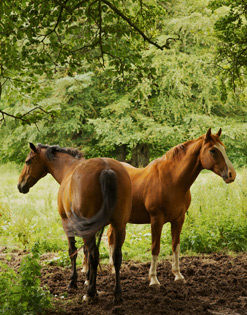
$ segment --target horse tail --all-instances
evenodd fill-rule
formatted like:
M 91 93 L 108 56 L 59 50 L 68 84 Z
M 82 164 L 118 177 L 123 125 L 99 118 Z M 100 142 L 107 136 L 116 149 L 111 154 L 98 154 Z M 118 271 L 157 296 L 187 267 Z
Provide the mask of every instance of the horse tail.
M 70 230 L 72 230 L 75 235 L 80 236 L 84 238 L 89 238 L 95 235 L 98 231 L 103 229 L 103 228 L 110 223 L 110 218 L 111 218 L 115 208 L 117 200 L 117 175 L 113 170 L 109 169 L 104 169 L 101 173 L 99 178 L 103 200 L 102 206 L 95 216 L 89 219 L 78 216 L 74 213 L 70 221 Z

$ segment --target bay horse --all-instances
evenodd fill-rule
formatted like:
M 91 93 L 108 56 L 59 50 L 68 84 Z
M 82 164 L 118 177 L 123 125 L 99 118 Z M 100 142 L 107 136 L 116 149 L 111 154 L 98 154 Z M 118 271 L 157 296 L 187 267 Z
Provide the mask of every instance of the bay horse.
M 132 210 L 129 223 L 142 224 L 151 223 L 152 245 L 152 259 L 149 272 L 150 286 L 159 286 L 160 284 L 157 278 L 157 271 L 158 257 L 160 250 L 160 241 L 163 225 L 168 222 L 171 222 L 172 249 L 173 255 L 172 272 L 175 276 L 175 280 L 185 281 L 183 276 L 180 272 L 179 263 L 180 241 L 180 235 L 185 218 L 185 214 L 189 207 L 191 202 L 191 197 L 190 188 L 203 168 L 209 170 L 222 177 L 226 183 L 230 183 L 234 181 L 236 174 L 232 164 L 226 154 L 225 148 L 220 139 L 221 129 L 214 136 L 209 128 L 206 134 L 197 139 L 188 141 L 173 148 L 160 158 L 153 161 L 144 168 L 136 168 L 126 163 L 123 163 L 129 173 L 132 185 Z M 112 264 L 112 247 L 114 243 L 114 237 L 111 225 L 108 230 L 108 239 L 110 251 L 110 264 Z
M 99 261 L 99 252 L 95 234 L 107 225 L 111 223 L 115 241 L 114 245 L 113 256 L 114 266 L 116 270 L 114 297 L 115 304 L 122 301 L 122 293 L 119 274 L 122 260 L 122 253 L 121 249 L 125 238 L 125 232 L 126 224 L 129 219 L 131 208 L 131 185 L 129 176 L 123 165 L 119 162 L 113 159 L 107 158 L 100 158 L 84 159 L 79 151 L 72 149 L 56 146 L 40 145 L 36 146 L 30 142 L 31 151 L 26 158 L 24 167 L 19 177 L 18 188 L 21 193 L 28 193 L 29 189 L 40 179 L 48 173 L 50 173 L 60 185 L 58 193 L 58 208 L 64 230 L 68 239 L 69 253 L 71 259 L 72 271 L 70 279 L 69 288 L 77 288 L 77 274 L 76 265 L 77 249 L 75 245 L 75 235 L 81 236 L 84 241 L 84 245 L 88 254 L 88 275 L 89 285 L 84 300 L 92 299 L 96 297 L 96 284 L 97 268 Z

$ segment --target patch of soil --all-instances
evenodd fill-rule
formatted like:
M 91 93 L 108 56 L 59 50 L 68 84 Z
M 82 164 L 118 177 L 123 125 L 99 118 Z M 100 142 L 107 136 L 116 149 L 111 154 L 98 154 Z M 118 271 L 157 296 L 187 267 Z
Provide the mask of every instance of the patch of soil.
M 161 284 L 160 288 L 149 287 L 148 274 L 150 263 L 123 262 L 121 270 L 121 281 L 124 301 L 119 305 L 114 305 L 113 301 L 114 277 L 107 265 L 98 270 L 97 285 L 97 289 L 100 293 L 97 300 L 90 304 L 83 301 L 83 295 L 86 294 L 86 286 L 84 285 L 85 275 L 79 271 L 78 284 L 78 290 L 68 290 L 67 286 L 69 282 L 70 270 L 56 266 L 47 266 L 42 268 L 42 285 L 47 286 L 54 298 L 54 309 L 46 313 L 51 315 L 60 314 L 122 314 L 126 315 L 153 314 L 187 314 L 222 314 L 247 314 L 247 254 L 242 254 L 235 256 L 230 256 L 223 254 L 214 254 L 191 257 L 181 257 L 180 262 L 181 273 L 183 274 L 187 282 L 186 283 L 174 282 L 174 278 L 171 272 L 171 260 L 164 260 L 159 262 L 158 271 L 158 278 Z

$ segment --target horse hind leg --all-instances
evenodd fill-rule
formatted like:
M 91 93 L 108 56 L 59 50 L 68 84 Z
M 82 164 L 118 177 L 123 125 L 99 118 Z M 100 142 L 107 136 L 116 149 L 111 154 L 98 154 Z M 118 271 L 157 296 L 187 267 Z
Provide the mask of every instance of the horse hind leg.
M 87 287 L 89 283 L 89 264 L 88 251 L 84 243 L 83 249 L 83 253 L 82 268 L 82 272 L 85 273 L 86 277 L 85 283 L 84 283 Z M 85 239 L 84 242 L 85 244 Z
M 69 288 L 77 289 L 77 279 L 78 277 L 76 267 L 77 249 L 75 245 L 76 241 L 74 236 L 68 236 L 71 232 L 69 227 L 68 226 L 68 220 L 62 219 L 62 223 L 64 231 L 67 237 L 69 249 L 69 256 L 71 260 L 71 267 L 72 271 L 69 284 L 68 287 Z
M 84 301 L 88 301 L 95 298 L 96 294 L 97 296 L 96 287 L 97 269 L 99 262 L 99 251 L 97 245 L 96 247 L 95 237 L 93 237 L 85 241 L 85 245 L 88 251 L 88 256 L 87 254 L 88 260 L 88 271 L 87 275 L 88 279 L 88 286 L 87 293 L 83 298 Z
M 178 281 L 185 282 L 185 280 L 183 276 L 180 271 L 179 261 L 180 245 L 180 235 L 182 228 L 184 220 L 184 216 L 182 216 L 175 221 L 171 222 L 172 245 L 173 256 L 172 271 L 175 277 L 175 281 Z
M 115 270 L 113 260 L 114 244 L 115 243 L 114 240 L 114 234 L 112 226 L 110 225 L 107 232 L 108 239 L 109 251 L 109 265 L 113 274 L 115 273 Z
M 114 228 L 113 230 L 115 243 L 114 241 L 113 260 L 113 262 L 115 270 L 115 280 L 114 299 L 114 304 L 118 304 L 122 302 L 123 301 L 122 296 L 122 292 L 120 280 L 120 269 L 122 261 L 122 246 L 124 242 L 125 236 L 125 226 L 124 228 L 118 229 Z
M 75 245 L 76 242 L 74 237 L 68 237 L 69 249 L 69 254 L 71 261 L 71 265 L 72 271 L 69 284 L 68 287 L 70 288 L 77 289 L 77 279 L 78 277 L 76 267 L 77 249 Z
M 82 266 L 82 270 L 80 270 L 84 273 L 87 273 L 88 269 L 88 260 L 87 256 L 88 252 L 87 254 L 87 250 L 84 244 L 83 249 L 83 253 Z

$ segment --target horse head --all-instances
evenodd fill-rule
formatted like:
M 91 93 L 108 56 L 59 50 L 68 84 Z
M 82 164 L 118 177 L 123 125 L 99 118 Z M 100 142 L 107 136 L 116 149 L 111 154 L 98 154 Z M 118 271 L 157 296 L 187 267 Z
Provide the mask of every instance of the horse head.
M 31 152 L 28 155 L 25 161 L 25 164 L 21 173 L 19 177 L 18 184 L 18 188 L 19 192 L 24 193 L 28 193 L 30 188 L 41 178 L 45 176 L 47 172 L 46 168 L 42 160 L 42 158 L 40 154 L 40 149 L 36 148 L 34 144 L 30 143 Z
M 236 172 L 226 153 L 224 144 L 221 142 L 220 138 L 222 130 L 221 131 L 221 127 L 217 133 L 218 134 L 213 135 L 210 128 L 207 132 L 203 137 L 203 142 L 202 147 L 200 153 L 200 160 L 203 168 L 205 169 L 212 170 L 216 174 L 222 177 L 226 184 L 230 183 L 234 181 L 236 176 Z

